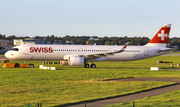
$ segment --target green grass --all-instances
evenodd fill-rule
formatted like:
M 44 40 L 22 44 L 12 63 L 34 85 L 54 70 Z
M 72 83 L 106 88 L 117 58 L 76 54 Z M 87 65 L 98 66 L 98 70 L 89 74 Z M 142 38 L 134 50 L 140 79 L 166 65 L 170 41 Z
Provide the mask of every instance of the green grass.
M 168 54 L 180 54 L 180 51 L 175 51 L 177 52 L 172 52 Z
M 76 102 L 109 97 L 122 95 L 141 91 L 146 90 L 153 88 L 171 84 L 175 83 L 163 82 L 130 82 L 122 81 L 118 82 L 114 81 L 102 81 L 100 80 L 111 78 L 109 79 L 114 79 L 124 77 L 119 75 L 123 73 L 121 73 L 124 69 L 120 71 L 117 70 L 113 72 L 105 69 L 97 70 L 99 69 L 88 69 L 88 78 L 86 69 L 82 68 L 78 69 L 66 68 L 54 71 L 44 70 L 40 70 L 37 68 L 1 68 L 0 75 L 0 106 L 9 106 L 22 105 L 28 103 L 36 103 L 40 102 L 44 104 L 51 103 L 51 105 L 57 105 Z M 120 73 L 113 74 L 118 71 Z M 127 69 L 124 73 L 128 71 Z
M 55 66 L 58 70 L 53 71 L 47 70 L 42 70 L 38 69 L 39 65 L 42 64 L 42 61 L 28 61 L 28 63 L 34 63 L 36 68 L 0 68 L 0 106 L 12 106 L 23 105 L 29 103 L 42 103 L 48 106 L 58 105 L 77 102 L 82 101 L 88 101 L 94 99 L 104 98 L 109 97 L 118 96 L 150 89 L 167 85 L 175 84 L 171 82 L 146 82 L 118 81 L 120 82 L 114 81 L 104 81 L 102 80 L 125 78 L 153 77 L 180 77 L 180 72 L 169 67 L 169 64 L 157 64 L 156 62 L 160 60 L 167 61 L 171 61 L 176 65 L 179 61 L 179 56 L 161 56 L 152 58 L 137 61 L 121 62 L 96 62 L 98 68 L 94 69 L 89 68 L 83 68 L 83 66 L 75 66 L 77 67 L 67 66 L 54 65 L 50 64 L 45 66 Z M 160 69 L 160 71 L 150 71 L 149 68 L 153 66 L 163 68 L 167 69 Z M 12 60 L 11 62 L 16 62 L 23 63 L 23 61 Z M 180 68 L 179 66 L 174 68 Z
M 118 82 L 114 81 L 99 81 L 109 74 L 103 74 L 103 71 L 97 71 L 95 68 L 96 74 L 91 68 L 91 72 L 90 70 L 87 78 L 87 72 L 83 71 L 86 69 L 80 70 L 74 70 L 70 68 L 59 70 L 54 71 L 44 70 L 40 70 L 37 68 L 1 68 L 0 77 L 0 106 L 9 106 L 22 105 L 28 103 L 39 103 L 37 102 L 46 103 L 54 103 L 52 104 L 57 105 L 63 104 L 89 100 L 109 97 L 122 95 L 141 91 L 149 89 L 166 85 L 172 84 L 174 83 L 162 82 L 130 82 L 122 81 Z M 117 78 L 113 76 L 114 71 L 109 78 Z

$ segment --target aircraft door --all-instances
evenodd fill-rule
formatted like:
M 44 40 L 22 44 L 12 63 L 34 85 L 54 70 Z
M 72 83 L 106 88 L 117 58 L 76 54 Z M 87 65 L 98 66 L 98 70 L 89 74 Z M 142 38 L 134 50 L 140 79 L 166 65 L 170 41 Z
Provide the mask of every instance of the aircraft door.
M 29 47 L 25 46 L 23 48 L 23 55 L 28 55 L 28 48 Z
M 149 56 L 148 48 L 144 48 L 144 56 Z
M 114 51 L 110 48 L 108 48 L 108 52 L 112 52 Z

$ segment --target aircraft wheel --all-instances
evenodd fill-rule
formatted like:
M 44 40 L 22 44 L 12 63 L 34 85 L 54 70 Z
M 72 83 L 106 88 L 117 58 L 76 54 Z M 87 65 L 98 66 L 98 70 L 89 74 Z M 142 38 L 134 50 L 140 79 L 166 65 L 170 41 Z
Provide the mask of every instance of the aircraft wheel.
M 85 64 L 84 67 L 85 68 L 89 68 L 89 64 Z
M 19 63 L 15 63 L 15 68 L 16 68 L 20 67 Z
M 95 64 L 91 64 L 91 68 L 96 68 L 96 65 Z

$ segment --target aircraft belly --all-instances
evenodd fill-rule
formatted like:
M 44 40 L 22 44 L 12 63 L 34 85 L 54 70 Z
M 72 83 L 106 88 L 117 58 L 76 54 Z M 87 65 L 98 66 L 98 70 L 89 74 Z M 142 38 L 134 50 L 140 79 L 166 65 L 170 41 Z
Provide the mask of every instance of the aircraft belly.
M 108 56 L 107 59 L 109 61 L 131 61 L 135 60 L 144 59 L 144 53 L 119 53 L 121 54 L 116 54 L 112 56 Z
M 134 59 L 133 55 L 132 55 L 128 53 L 119 53 L 121 54 L 117 54 L 112 56 L 108 56 L 107 59 L 109 61 L 128 61 L 126 60 L 130 61 L 128 60 L 134 60 Z

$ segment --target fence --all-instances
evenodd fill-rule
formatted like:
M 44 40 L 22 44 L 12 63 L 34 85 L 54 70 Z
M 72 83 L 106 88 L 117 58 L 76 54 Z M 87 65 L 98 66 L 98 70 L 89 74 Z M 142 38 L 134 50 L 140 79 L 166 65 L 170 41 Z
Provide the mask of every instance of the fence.
M 13 107 L 42 107 L 42 103 L 29 104 L 28 102 L 28 104 L 19 106 L 10 106 Z
M 177 101 L 133 101 L 129 102 L 124 102 L 120 103 L 116 102 L 98 102 L 95 104 L 96 103 L 86 102 L 84 103 L 84 107 L 180 107 L 180 100 L 179 102 Z M 72 106 L 67 106 L 70 107 Z M 83 107 L 82 105 L 81 107 Z
M 87 102 L 75 104 L 69 105 L 61 105 L 49 103 L 50 104 L 46 103 L 41 104 L 43 103 L 32 104 L 28 104 L 20 106 L 10 106 L 13 107 L 180 107 L 180 100 L 179 102 L 177 101 L 139 101 L 123 102 L 108 102 L 98 101 L 95 101 L 91 102 Z

